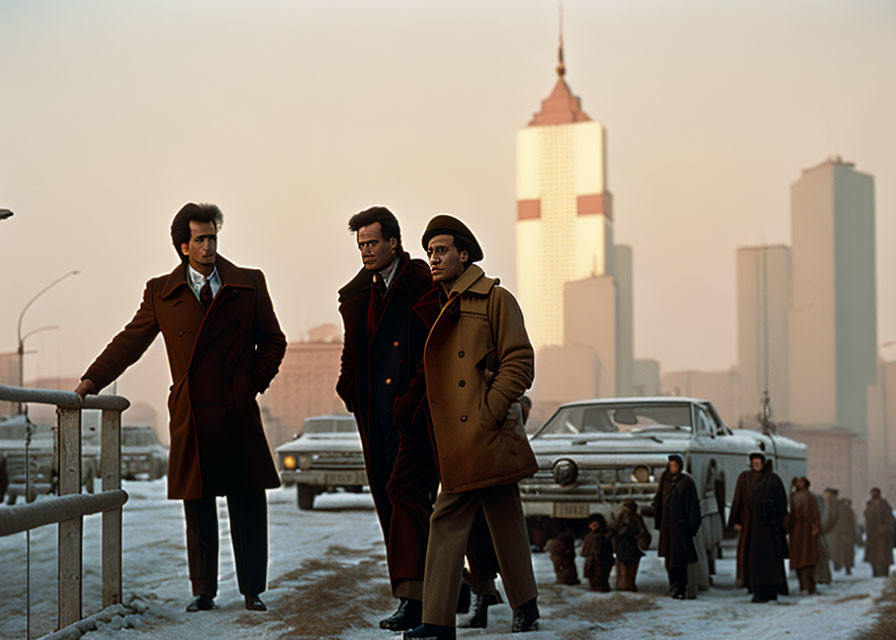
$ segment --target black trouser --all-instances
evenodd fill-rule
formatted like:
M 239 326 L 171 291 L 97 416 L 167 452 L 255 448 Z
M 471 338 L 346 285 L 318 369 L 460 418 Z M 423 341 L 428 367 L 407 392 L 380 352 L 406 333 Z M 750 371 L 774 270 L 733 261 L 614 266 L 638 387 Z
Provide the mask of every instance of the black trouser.
M 685 595 L 687 591 L 688 580 L 687 569 L 687 565 L 679 566 L 671 566 L 667 558 L 666 565 L 670 587 L 671 595 Z
M 227 495 L 230 528 L 239 592 L 245 595 L 256 595 L 265 591 L 268 556 L 266 493 L 262 490 L 248 493 Z M 187 539 L 187 550 L 190 578 L 194 595 L 216 596 L 217 590 L 218 554 L 218 516 L 215 496 L 184 501 Z

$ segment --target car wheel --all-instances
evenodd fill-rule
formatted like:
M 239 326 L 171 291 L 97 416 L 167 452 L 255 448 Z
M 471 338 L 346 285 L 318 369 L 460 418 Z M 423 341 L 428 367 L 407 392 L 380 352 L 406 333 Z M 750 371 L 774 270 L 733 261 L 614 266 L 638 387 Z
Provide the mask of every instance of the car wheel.
M 10 494 L 6 496 L 8 497 L 6 499 L 6 503 L 8 506 L 12 506 L 16 504 L 17 496 L 14 494 Z
M 162 462 L 158 459 L 152 459 L 150 464 L 149 479 L 152 480 L 156 480 L 160 478 L 164 475 L 163 473 Z
M 299 509 L 304 510 L 309 510 L 313 509 L 313 505 L 316 493 L 314 489 L 311 485 L 297 484 L 297 500 Z

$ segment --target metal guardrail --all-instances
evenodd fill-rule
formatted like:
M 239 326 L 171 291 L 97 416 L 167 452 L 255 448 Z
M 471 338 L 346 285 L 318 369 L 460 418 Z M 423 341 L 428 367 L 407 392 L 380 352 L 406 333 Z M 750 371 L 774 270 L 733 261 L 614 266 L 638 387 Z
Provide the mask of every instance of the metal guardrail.
M 122 557 L 122 506 L 127 499 L 127 493 L 121 490 L 121 414 L 130 404 L 126 398 L 119 396 L 88 396 L 83 399 L 72 391 L 32 389 L 0 385 L 0 401 L 48 404 L 57 406 L 58 450 L 58 489 L 60 497 L 25 505 L 0 509 L 0 536 L 25 531 L 47 524 L 58 523 L 58 611 L 57 628 L 61 629 L 80 620 L 82 616 L 82 562 L 83 516 L 102 511 L 102 602 L 104 608 L 122 601 L 121 573 Z M 101 428 L 100 474 L 102 479 L 102 492 L 89 496 L 81 496 L 81 409 L 98 409 L 102 411 Z M 29 578 L 27 588 L 28 635 L 30 639 L 30 556 L 28 562 Z

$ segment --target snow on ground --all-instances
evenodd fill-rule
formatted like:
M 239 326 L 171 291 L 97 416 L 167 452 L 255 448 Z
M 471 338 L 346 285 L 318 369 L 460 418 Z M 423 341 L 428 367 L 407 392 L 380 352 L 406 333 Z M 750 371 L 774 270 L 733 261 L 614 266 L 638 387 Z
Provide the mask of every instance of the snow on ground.
M 124 509 L 124 589 L 126 600 L 133 594 L 150 606 L 132 629 L 113 629 L 105 624 L 83 637 L 88 640 L 128 640 L 204 638 L 227 640 L 297 638 L 386 639 L 394 635 L 377 627 L 377 622 L 395 607 L 388 593 L 383 542 L 369 494 L 336 494 L 319 496 L 313 512 L 298 511 L 294 487 L 269 492 L 270 552 L 269 589 L 263 596 L 269 612 L 247 612 L 236 586 L 224 500 L 218 500 L 222 531 L 217 611 L 188 614 L 183 609 L 191 597 L 187 575 L 182 503 L 165 499 L 165 479 L 153 482 L 125 482 L 130 498 Z M 734 589 L 734 548 L 729 546 L 719 562 L 714 586 L 694 601 L 677 601 L 666 597 L 666 577 L 662 561 L 652 552 L 642 560 L 638 578 L 639 593 L 594 594 L 584 585 L 556 586 L 549 556 L 534 554 L 542 617 L 539 631 L 527 635 L 531 640 L 605 638 L 621 639 L 669 636 L 696 638 L 850 638 L 873 622 L 869 614 L 886 580 L 871 577 L 869 565 L 859 562 L 851 577 L 838 572 L 832 585 L 821 585 L 819 596 L 784 596 L 775 604 L 751 604 L 745 591 Z M 0 638 L 25 638 L 25 534 L 0 538 Z M 32 531 L 32 638 L 54 631 L 56 611 L 56 526 Z M 85 518 L 84 545 L 84 615 L 100 610 L 100 517 Z M 488 630 L 459 630 L 458 636 L 488 640 L 508 637 L 512 612 L 506 604 L 491 608 Z M 790 580 L 791 593 L 798 594 L 795 578 Z

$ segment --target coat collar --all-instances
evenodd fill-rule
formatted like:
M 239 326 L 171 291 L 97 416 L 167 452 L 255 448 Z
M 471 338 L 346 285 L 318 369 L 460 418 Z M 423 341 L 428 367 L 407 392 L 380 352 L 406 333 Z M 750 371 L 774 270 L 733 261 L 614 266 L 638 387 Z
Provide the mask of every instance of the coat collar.
M 338 291 L 339 301 L 341 303 L 368 289 L 372 286 L 372 277 L 374 273 L 362 267 L 358 273 L 345 285 Z M 410 261 L 410 255 L 405 251 L 401 251 L 396 258 L 399 262 L 395 276 L 390 289 L 395 286 L 400 286 L 404 288 L 411 288 L 411 284 L 406 277 L 407 267 Z
M 242 270 L 219 254 L 216 260 L 216 265 L 221 282 L 222 289 L 227 287 L 248 288 L 254 288 L 253 282 L 244 274 Z M 181 286 L 188 286 L 186 274 L 187 268 L 186 262 L 181 262 L 168 276 L 161 295 L 163 300 L 173 295 Z
M 469 266 L 451 288 L 448 295 L 449 299 L 455 296 L 467 293 L 471 293 L 479 295 L 488 295 L 492 288 L 501 282 L 496 278 L 492 278 L 485 276 L 484 272 L 478 265 L 474 264 Z

